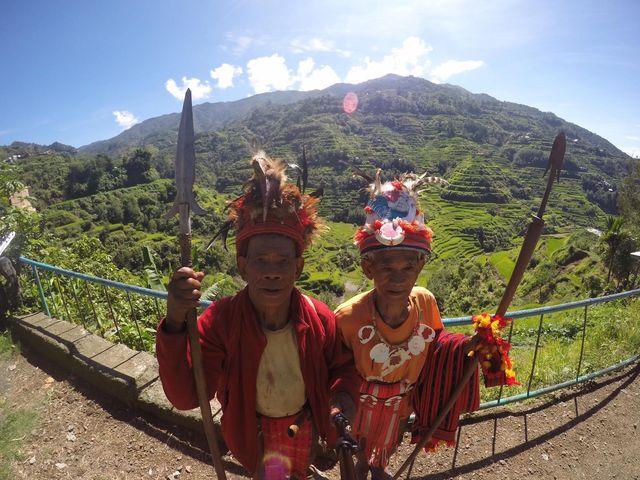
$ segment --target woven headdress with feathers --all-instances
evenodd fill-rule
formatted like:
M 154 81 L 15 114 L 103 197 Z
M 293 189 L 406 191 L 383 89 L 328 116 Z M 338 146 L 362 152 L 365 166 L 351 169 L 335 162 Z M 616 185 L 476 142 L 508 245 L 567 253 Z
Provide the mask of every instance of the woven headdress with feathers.
M 356 170 L 356 174 L 366 179 L 369 183 L 367 190 L 369 194 L 369 200 L 365 209 L 366 218 L 364 226 L 359 227 L 354 237 L 354 243 L 359 247 L 361 254 L 376 250 L 393 247 L 404 249 L 408 248 L 426 251 L 431 251 L 432 231 L 425 223 L 424 216 L 419 207 L 418 202 L 421 187 L 430 184 L 449 184 L 446 180 L 439 177 L 432 177 L 425 174 L 418 176 L 412 173 L 406 173 L 392 181 L 382 183 L 380 177 L 380 168 L 373 178 Z
M 253 175 L 244 185 L 244 194 L 229 203 L 229 213 L 228 220 L 222 230 L 234 228 L 236 233 L 236 245 L 237 255 L 246 255 L 249 238 L 261 234 L 278 234 L 293 239 L 298 255 L 302 254 L 322 228 L 316 209 L 319 198 L 303 194 L 295 184 L 287 183 L 286 164 L 280 160 L 268 158 L 263 151 L 259 151 L 252 158 Z

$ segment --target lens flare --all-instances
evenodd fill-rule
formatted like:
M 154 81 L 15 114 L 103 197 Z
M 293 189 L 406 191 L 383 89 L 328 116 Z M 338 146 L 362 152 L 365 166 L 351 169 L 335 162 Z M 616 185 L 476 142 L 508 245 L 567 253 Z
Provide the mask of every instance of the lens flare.
M 352 92 L 348 92 L 345 96 L 343 100 L 343 109 L 345 113 L 350 114 L 354 113 L 356 111 L 358 104 L 358 98 L 356 94 Z
M 264 480 L 281 480 L 289 477 L 291 473 L 291 460 L 288 458 L 276 452 L 265 452 L 263 463 L 264 471 Z

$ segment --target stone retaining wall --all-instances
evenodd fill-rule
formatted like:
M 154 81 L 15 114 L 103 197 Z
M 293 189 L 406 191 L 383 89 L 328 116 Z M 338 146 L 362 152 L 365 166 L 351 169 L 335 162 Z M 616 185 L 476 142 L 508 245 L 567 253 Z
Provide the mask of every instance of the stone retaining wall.
M 176 424 L 201 432 L 203 428 L 199 409 L 184 411 L 176 410 L 166 398 L 159 379 L 157 359 L 152 354 L 132 350 L 122 344 L 114 344 L 87 331 L 82 327 L 65 321 L 49 317 L 42 313 L 36 313 L 9 320 L 8 326 L 21 342 L 36 351 L 42 356 L 67 369 L 109 395 L 116 397 L 130 406 Z M 222 438 L 220 430 L 220 406 L 215 398 L 211 403 L 218 439 Z

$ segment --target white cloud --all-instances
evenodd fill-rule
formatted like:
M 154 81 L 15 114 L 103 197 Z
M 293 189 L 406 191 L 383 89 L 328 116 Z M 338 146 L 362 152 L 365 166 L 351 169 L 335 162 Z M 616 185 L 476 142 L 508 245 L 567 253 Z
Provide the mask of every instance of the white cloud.
M 276 90 L 285 90 L 294 83 L 294 79 L 291 75 L 286 65 L 285 58 L 277 54 L 274 54 L 268 57 L 260 57 L 249 60 L 247 64 L 247 72 L 251 86 L 256 94 Z
M 240 57 L 250 50 L 269 48 L 269 46 L 274 44 L 274 42 L 269 34 L 263 33 L 253 30 L 244 33 L 234 32 L 225 33 L 225 41 L 217 47 L 222 51 L 230 53 L 237 57 Z
M 430 74 L 431 80 L 436 83 L 442 83 L 452 76 L 468 71 L 474 70 L 483 66 L 485 62 L 478 60 L 469 60 L 465 61 L 449 60 L 431 69 Z
M 384 56 L 382 60 L 378 61 L 374 61 L 367 57 L 365 58 L 364 65 L 352 67 L 347 74 L 346 78 L 346 82 L 351 83 L 358 83 L 383 76 L 391 73 L 404 76 L 409 75 L 423 77 L 430 62 L 424 57 L 432 51 L 432 47 L 418 37 L 413 36 L 405 39 L 401 47 L 392 49 L 390 54 Z
M 298 67 L 298 77 L 303 78 L 309 76 L 312 72 L 315 66 L 315 61 L 310 57 L 309 57 L 299 62 Z
M 224 63 L 216 68 L 210 71 L 210 74 L 213 79 L 218 81 L 216 87 L 220 89 L 224 89 L 228 88 L 233 87 L 233 78 L 240 75 L 243 71 L 241 67 Z
M 317 89 L 323 89 L 341 81 L 339 77 L 332 67 L 328 66 L 324 66 L 320 68 L 315 68 L 315 61 L 310 57 L 309 57 L 299 62 L 296 80 L 300 82 L 298 90 L 305 91 Z
M 191 88 L 192 100 L 194 101 L 207 98 L 212 89 L 208 82 L 203 82 L 197 78 L 187 78 L 185 75 L 182 79 L 182 85 L 180 88 L 173 79 L 167 80 L 165 84 L 167 91 L 177 99 L 182 101 L 186 92 L 187 88 Z
M 121 111 L 117 110 L 112 112 L 115 117 L 116 121 L 121 128 L 128 129 L 140 121 L 130 112 L 126 111 Z
M 235 51 L 238 53 L 242 53 L 248 49 L 251 45 L 252 41 L 251 37 L 247 36 L 239 36 L 235 38 L 236 44 L 236 46 Z
M 625 138 L 629 140 L 640 141 L 640 137 L 636 136 L 626 136 Z
M 293 39 L 291 42 L 291 46 L 294 52 L 294 53 L 315 52 L 335 53 L 342 57 L 347 58 L 351 56 L 351 52 L 336 48 L 333 41 L 321 39 L 316 37 L 308 40 L 304 40 L 300 38 Z

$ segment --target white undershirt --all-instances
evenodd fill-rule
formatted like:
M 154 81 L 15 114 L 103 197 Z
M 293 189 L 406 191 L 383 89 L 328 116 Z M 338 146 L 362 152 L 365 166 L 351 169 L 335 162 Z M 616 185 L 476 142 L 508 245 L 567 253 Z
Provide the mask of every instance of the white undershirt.
M 271 417 L 283 417 L 293 415 L 299 412 L 306 402 L 305 388 L 301 370 L 296 338 L 292 323 L 290 321 L 284 328 L 275 331 L 263 329 L 267 342 L 258 367 L 257 382 L 256 411 L 260 414 Z

